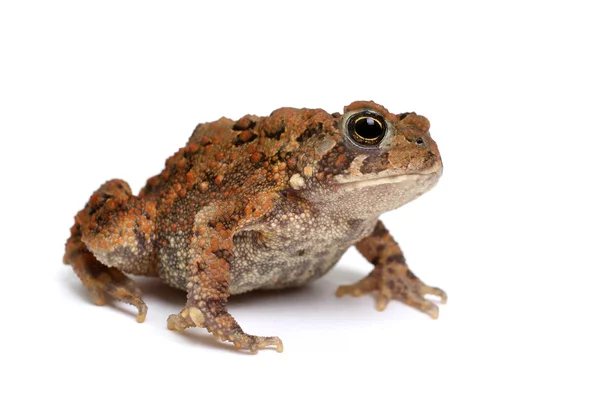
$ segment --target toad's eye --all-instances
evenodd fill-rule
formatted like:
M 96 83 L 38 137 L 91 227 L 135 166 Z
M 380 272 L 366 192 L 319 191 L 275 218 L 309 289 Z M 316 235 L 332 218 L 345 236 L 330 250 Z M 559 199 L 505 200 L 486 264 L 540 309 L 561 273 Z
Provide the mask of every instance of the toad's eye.
M 385 136 L 387 129 L 387 125 L 383 117 L 377 114 L 370 112 L 362 112 L 354 115 L 348 120 L 347 127 L 348 134 L 353 141 L 360 145 L 374 146 L 380 143 Z

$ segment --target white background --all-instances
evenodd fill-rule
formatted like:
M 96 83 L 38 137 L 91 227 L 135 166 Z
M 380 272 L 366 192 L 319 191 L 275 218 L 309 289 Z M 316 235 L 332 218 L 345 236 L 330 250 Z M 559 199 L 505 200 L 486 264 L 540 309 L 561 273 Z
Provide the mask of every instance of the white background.
M 600 130 L 598 12 L 593 2 L 410 2 L 226 2 L 156 5 L 150 2 L 20 2 L 2 2 L 0 9 L 0 114 L 1 212 L 0 338 L 1 398 L 215 398 L 475 398 L 598 398 L 599 321 L 598 188 Z M 427 283 L 444 288 L 450 297 L 436 322 L 398 302 L 382 313 L 375 312 L 373 297 L 335 299 L 336 285 L 354 281 L 369 272 L 369 265 L 352 250 L 328 276 L 301 290 L 243 296 L 232 300 L 230 310 L 248 333 L 281 336 L 285 352 L 263 351 L 253 356 L 235 351 L 200 329 L 182 334 L 166 330 L 166 317 L 182 308 L 186 296 L 151 280 L 140 280 L 150 310 L 145 324 L 137 324 L 129 306 L 95 307 L 74 273 L 60 262 L 73 216 L 102 182 L 119 176 L 138 190 L 188 138 L 196 124 L 226 116 L 236 119 L 247 113 L 266 115 L 280 106 L 322 108 L 332 113 L 362 98 L 376 101 L 394 112 L 415 111 L 428 117 L 443 157 L 446 172 L 433 192 L 383 218 L 406 252 L 410 267 Z

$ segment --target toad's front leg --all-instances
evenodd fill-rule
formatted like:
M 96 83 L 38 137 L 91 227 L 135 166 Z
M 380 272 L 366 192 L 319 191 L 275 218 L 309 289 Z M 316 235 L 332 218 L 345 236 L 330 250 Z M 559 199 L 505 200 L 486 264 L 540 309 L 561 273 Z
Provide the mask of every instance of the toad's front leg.
M 357 248 L 361 254 L 375 266 L 370 274 L 355 284 L 340 286 L 336 293 L 339 297 L 348 294 L 358 296 L 373 291 L 377 291 L 377 309 L 383 311 L 391 299 L 397 299 L 428 314 L 434 319 L 438 317 L 438 309 L 437 305 L 426 299 L 424 295 L 434 295 L 439 297 L 442 303 L 447 302 L 447 294 L 442 290 L 425 284 L 411 272 L 407 265 L 401 249 L 384 226 L 382 222 L 378 221 L 373 233 L 356 244 Z
M 187 284 L 188 298 L 186 306 L 180 313 L 169 316 L 168 321 L 168 329 L 181 331 L 189 327 L 195 326 L 205 328 L 214 335 L 222 340 L 234 343 L 236 348 L 249 350 L 254 353 L 268 346 L 275 346 L 278 353 L 283 351 L 282 341 L 277 337 L 265 337 L 246 334 L 226 309 L 226 303 L 229 296 L 229 286 L 231 282 L 230 266 L 233 256 L 233 233 L 218 223 L 216 228 L 202 228 L 202 237 L 197 238 L 198 247 L 191 252 L 197 254 L 193 258 L 193 262 L 189 263 L 187 273 L 188 277 Z

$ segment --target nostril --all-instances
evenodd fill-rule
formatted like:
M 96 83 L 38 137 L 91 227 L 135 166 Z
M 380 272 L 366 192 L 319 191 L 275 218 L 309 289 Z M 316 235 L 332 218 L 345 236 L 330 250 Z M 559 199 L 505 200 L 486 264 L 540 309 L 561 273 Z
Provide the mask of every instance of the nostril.
M 416 144 L 419 145 L 423 145 L 424 143 L 424 142 L 423 138 L 420 138 L 420 137 L 416 139 Z

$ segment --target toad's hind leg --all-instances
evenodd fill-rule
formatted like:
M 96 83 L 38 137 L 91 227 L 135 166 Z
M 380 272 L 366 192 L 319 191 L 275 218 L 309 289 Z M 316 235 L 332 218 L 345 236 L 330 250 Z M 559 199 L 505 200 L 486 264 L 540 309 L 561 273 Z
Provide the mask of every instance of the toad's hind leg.
M 71 237 L 67 240 L 64 260 L 65 264 L 70 264 L 84 285 L 90 292 L 96 305 L 104 305 L 107 296 L 134 305 L 138 310 L 137 322 L 144 322 L 148 308 L 141 298 L 141 289 L 122 272 L 142 275 L 157 276 L 154 252 L 152 248 L 153 236 L 154 205 L 132 195 L 128 185 L 121 180 L 113 180 L 104 184 L 93 194 L 83 210 L 76 215 L 75 224 L 71 230 Z

